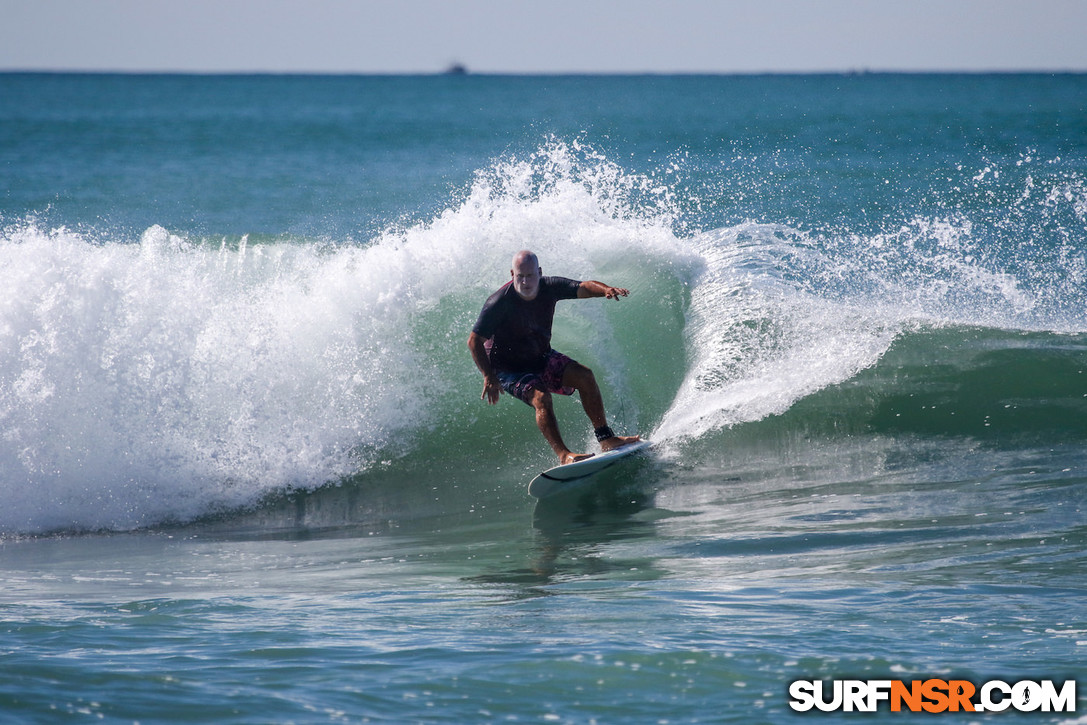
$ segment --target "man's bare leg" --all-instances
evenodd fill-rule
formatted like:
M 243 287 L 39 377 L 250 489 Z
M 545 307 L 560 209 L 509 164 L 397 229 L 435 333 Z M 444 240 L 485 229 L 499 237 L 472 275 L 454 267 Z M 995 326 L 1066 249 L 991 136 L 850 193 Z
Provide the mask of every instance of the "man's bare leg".
M 577 390 L 584 409 L 595 429 L 600 429 L 607 426 L 607 420 L 601 393 L 592 370 L 576 362 L 571 362 L 566 368 L 563 374 L 562 384 Z M 604 452 L 610 451 L 640 440 L 640 436 L 613 436 L 599 441 L 601 448 Z
M 535 410 L 537 424 L 542 434 L 558 457 L 561 465 L 563 465 L 588 458 L 593 455 L 586 453 L 577 454 L 570 451 L 564 442 L 559 431 L 557 419 L 554 413 L 551 394 L 543 391 L 535 390 L 532 399 L 532 404 Z

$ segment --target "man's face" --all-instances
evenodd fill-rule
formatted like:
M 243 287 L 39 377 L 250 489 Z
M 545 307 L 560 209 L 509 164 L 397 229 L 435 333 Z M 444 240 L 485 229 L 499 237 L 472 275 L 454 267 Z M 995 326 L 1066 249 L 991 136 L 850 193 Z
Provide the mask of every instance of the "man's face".
M 513 285 L 516 292 L 522 299 L 531 300 L 535 298 L 539 290 L 541 275 L 540 267 L 533 259 L 515 261 L 512 270 Z

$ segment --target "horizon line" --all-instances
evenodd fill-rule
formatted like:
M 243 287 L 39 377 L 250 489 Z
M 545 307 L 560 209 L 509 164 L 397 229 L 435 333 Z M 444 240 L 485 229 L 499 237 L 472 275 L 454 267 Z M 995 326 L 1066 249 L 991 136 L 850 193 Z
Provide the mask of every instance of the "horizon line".
M 205 69 L 164 69 L 6 68 L 0 67 L 0 75 L 112 75 L 153 76 L 331 76 L 354 77 L 634 77 L 657 76 L 666 77 L 761 76 L 855 76 L 878 75 L 1078 75 L 1087 74 L 1087 68 L 1072 68 L 910 69 L 896 68 L 890 69 L 868 68 L 786 70 L 717 70 L 541 71 L 472 71 L 460 65 L 441 70 L 398 71 L 332 70 L 272 70 L 238 69 L 217 70 Z

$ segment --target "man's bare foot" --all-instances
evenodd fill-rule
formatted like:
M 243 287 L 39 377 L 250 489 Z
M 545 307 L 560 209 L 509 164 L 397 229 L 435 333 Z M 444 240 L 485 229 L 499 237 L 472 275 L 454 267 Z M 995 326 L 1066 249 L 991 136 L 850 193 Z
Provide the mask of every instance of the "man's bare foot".
M 565 465 L 592 457 L 595 454 L 588 453 L 576 454 L 571 452 L 560 455 L 560 465 Z
M 611 451 L 636 442 L 641 440 L 640 436 L 614 436 L 600 441 L 601 449 L 605 452 Z

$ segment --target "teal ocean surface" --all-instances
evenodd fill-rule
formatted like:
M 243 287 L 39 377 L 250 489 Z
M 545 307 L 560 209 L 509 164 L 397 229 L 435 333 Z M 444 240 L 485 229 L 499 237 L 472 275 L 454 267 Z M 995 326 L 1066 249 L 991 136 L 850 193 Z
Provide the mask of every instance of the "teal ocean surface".
M 1078 680 L 1076 712 L 957 714 L 954 721 L 1084 723 L 1087 707 L 1087 75 L 897 75 L 562 77 L 155 76 L 6 74 L 0 86 L 0 722 L 569 722 L 576 723 L 811 722 L 843 715 L 793 712 L 788 688 L 794 680 Z M 464 341 L 485 297 L 508 279 L 510 255 L 525 246 L 538 252 L 546 273 L 629 287 L 630 298 L 561 303 L 554 346 L 596 370 L 614 428 L 654 439 L 654 454 L 611 469 L 582 492 L 539 504 L 524 489 L 553 460 L 526 407 L 508 398 L 490 408 Z M 561 399 L 556 410 L 569 443 L 591 449 L 592 433 L 577 400 Z M 925 723 L 935 715 L 891 712 L 885 702 L 876 719 Z

